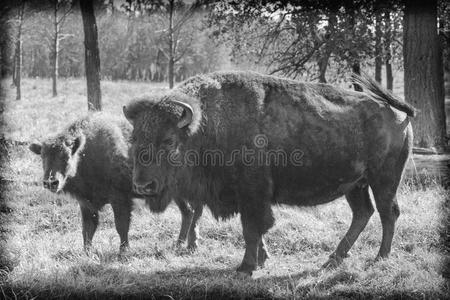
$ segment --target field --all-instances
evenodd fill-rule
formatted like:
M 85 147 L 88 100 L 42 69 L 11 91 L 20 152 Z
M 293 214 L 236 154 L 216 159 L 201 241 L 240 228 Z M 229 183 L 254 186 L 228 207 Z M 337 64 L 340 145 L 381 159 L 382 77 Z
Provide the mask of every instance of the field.
M 319 267 L 324 263 L 350 225 L 351 212 L 344 198 L 329 204 L 311 208 L 274 207 L 277 222 L 266 237 L 272 256 L 264 269 L 256 271 L 252 279 L 238 277 L 234 270 L 240 262 L 244 251 L 244 245 L 239 218 L 217 222 L 206 209 L 200 223 L 201 240 L 197 251 L 192 253 L 173 245 L 179 230 L 181 217 L 175 206 L 171 206 L 165 213 L 158 215 L 152 214 L 137 200 L 130 231 L 130 251 L 124 258 L 118 259 L 119 238 L 115 230 L 111 207 L 107 206 L 100 214 L 100 225 L 94 238 L 94 251 L 88 255 L 82 250 L 81 218 L 77 202 L 69 196 L 52 194 L 41 187 L 41 161 L 28 150 L 25 143 L 2 145 L 2 184 L 4 203 L 1 207 L 2 236 L 2 263 L 9 267 L 0 270 L 0 298 L 38 298 L 57 297 L 96 298 L 118 298 L 132 296 L 139 298 L 164 298 L 168 299 L 191 298 L 217 299 L 221 297 L 234 298 L 380 298 L 446 298 L 450 291 L 448 280 L 449 270 L 445 268 L 449 261 L 448 252 L 444 252 L 441 238 L 444 233 L 443 222 L 449 213 L 448 202 L 449 192 L 431 180 L 428 186 L 419 188 L 409 184 L 402 185 L 398 197 L 401 213 L 397 227 L 390 258 L 374 262 L 381 238 L 381 226 L 379 216 L 375 213 L 343 264 L 334 270 L 323 270 Z M 59 130 L 64 124 L 87 112 L 85 82 L 80 79 L 60 80 L 58 97 L 51 98 L 51 81 L 39 79 L 25 79 L 23 83 L 23 101 L 15 101 L 10 81 L 2 83 L 6 90 L 2 131 L 7 139 L 24 142 L 38 140 Z M 121 115 L 121 107 L 135 96 L 151 92 L 164 86 L 145 83 L 115 82 L 102 82 L 104 110 Z

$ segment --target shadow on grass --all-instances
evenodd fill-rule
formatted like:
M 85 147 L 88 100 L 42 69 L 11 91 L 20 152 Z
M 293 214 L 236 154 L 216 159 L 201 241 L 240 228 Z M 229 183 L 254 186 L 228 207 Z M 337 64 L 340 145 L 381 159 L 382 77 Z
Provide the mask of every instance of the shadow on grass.
M 82 299 L 222 299 L 260 299 L 311 298 L 318 299 L 353 298 L 359 299 L 384 298 L 421 299 L 425 296 L 442 298 L 444 295 L 425 295 L 421 293 L 394 291 L 390 294 L 371 294 L 366 291 L 354 289 L 336 290 L 332 288 L 338 285 L 349 285 L 359 280 L 358 274 L 343 270 L 306 269 L 298 273 L 280 276 L 265 276 L 254 279 L 241 277 L 236 273 L 234 268 L 214 269 L 201 267 L 189 268 L 181 268 L 165 271 L 151 271 L 151 265 L 148 272 L 127 269 L 125 265 L 98 264 L 89 262 L 69 268 L 63 278 L 73 278 L 70 286 L 51 281 L 36 279 L 36 286 L 14 286 L 2 285 L 0 298 L 8 299 L 25 298 L 42 299 L 59 298 Z

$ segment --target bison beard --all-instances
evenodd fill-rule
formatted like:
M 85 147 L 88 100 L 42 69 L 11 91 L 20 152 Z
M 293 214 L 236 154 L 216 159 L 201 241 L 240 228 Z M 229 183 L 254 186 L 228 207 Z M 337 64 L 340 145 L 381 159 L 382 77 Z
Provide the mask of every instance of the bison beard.
M 164 212 L 170 203 L 172 199 L 168 195 L 167 190 L 163 190 L 160 196 L 156 197 L 157 196 L 145 196 L 145 199 L 146 203 L 151 211 L 156 213 L 160 213 Z
M 369 78 L 360 78 L 359 82 L 370 91 L 365 93 L 344 90 L 325 84 L 304 83 L 248 72 L 220 72 L 190 78 L 168 93 L 156 99 L 141 99 L 124 108 L 124 114 L 133 125 L 134 145 L 145 145 L 164 152 L 177 150 L 182 154 L 192 151 L 204 157 L 205 151 L 217 149 L 228 158 L 237 149 L 245 148 L 267 155 L 270 151 L 281 149 L 287 153 L 302 151 L 301 165 L 289 161 L 287 165 L 277 164 L 273 159 L 265 163 L 257 162 L 247 163 L 241 154 L 229 165 L 215 165 L 202 161 L 195 165 L 177 164 L 140 164 L 135 154 L 134 179 L 141 184 L 155 180 L 166 183 L 163 188 L 169 190 L 172 196 L 186 198 L 192 203 L 206 204 L 216 218 L 226 218 L 236 213 L 240 213 L 246 247 L 244 257 L 238 271 L 249 275 L 269 257 L 262 237 L 274 224 L 271 205 L 275 203 L 304 206 L 326 203 L 345 195 L 353 213 L 351 226 L 325 266 L 334 265 L 341 262 L 366 225 L 374 210 L 367 189 L 371 187 L 381 219 L 383 235 L 378 257 L 387 257 L 390 251 L 396 221 L 399 211 L 395 195 L 412 147 L 412 131 L 408 115 L 414 115 L 414 108 L 392 96 Z M 264 136 L 267 142 L 261 145 L 253 140 L 258 136 Z M 160 190 L 155 189 L 156 198 L 161 197 Z

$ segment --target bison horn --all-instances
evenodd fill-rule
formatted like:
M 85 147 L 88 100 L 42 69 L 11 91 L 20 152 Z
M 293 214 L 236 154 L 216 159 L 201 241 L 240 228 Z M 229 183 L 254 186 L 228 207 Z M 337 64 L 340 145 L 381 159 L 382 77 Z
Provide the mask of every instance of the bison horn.
M 132 118 L 131 117 L 128 109 L 127 106 L 124 105 L 122 109 L 123 111 L 123 113 L 126 118 L 129 122 L 132 122 Z
M 180 128 L 183 128 L 188 125 L 191 124 L 193 117 L 193 111 L 192 107 L 188 104 L 180 101 L 172 100 L 173 103 L 182 107 L 183 108 L 183 112 L 180 120 L 177 125 L 179 129 Z

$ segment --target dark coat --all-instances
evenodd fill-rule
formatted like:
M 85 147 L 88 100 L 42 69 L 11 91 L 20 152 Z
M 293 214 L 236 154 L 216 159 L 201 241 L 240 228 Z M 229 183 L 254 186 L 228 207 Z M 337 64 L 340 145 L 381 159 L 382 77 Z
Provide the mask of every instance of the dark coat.
M 250 72 L 218 72 L 191 78 L 158 99 L 142 99 L 124 108 L 124 113 L 134 126 L 132 151 L 135 157 L 133 179 L 136 185 L 149 187 L 148 199 L 166 205 L 171 198 L 180 195 L 207 205 L 216 217 L 227 217 L 240 212 L 246 245 L 246 254 L 239 270 L 250 273 L 260 263 L 256 251 L 262 247 L 262 236 L 273 224 L 271 204 L 277 203 L 304 206 L 322 204 L 346 195 L 358 224 L 350 228 L 346 238 L 351 246 L 373 211 L 368 195 L 368 185 L 372 188 L 383 223 L 384 236 L 379 255 L 384 257 L 389 253 L 394 223 L 398 215 L 395 194 L 412 147 L 412 131 L 409 117 L 414 115 L 415 109 L 394 97 L 367 77 L 359 78 L 359 82 L 367 89 L 365 93 L 346 90 L 326 84 L 306 83 Z M 147 162 L 139 161 L 139 156 L 150 147 L 153 151 L 162 153 L 162 162 L 155 163 L 155 155 Z M 334 254 L 340 258 L 344 256 L 349 248 L 344 240 Z M 186 153 L 195 153 L 200 159 L 199 163 L 186 164 Z M 204 158 L 213 151 L 224 158 L 218 163 Z
M 133 198 L 138 197 L 132 190 L 132 165 L 129 155 L 129 142 L 132 128 L 125 119 L 102 113 L 96 113 L 79 119 L 72 123 L 65 129 L 54 137 L 47 139 L 41 144 L 31 144 L 30 149 L 37 154 L 40 154 L 43 160 L 44 178 L 44 186 L 55 192 L 63 191 L 69 193 L 79 201 L 82 215 L 83 229 L 83 238 L 85 247 L 89 247 L 98 224 L 98 212 L 105 204 L 110 203 L 113 209 L 116 227 L 121 239 L 121 250 L 125 249 L 128 245 L 128 234 Z M 176 202 L 182 211 L 183 225 L 180 236 L 181 243 L 185 238 L 192 221 L 193 211 L 188 204 L 181 200 Z M 193 246 L 196 241 L 192 241 Z

